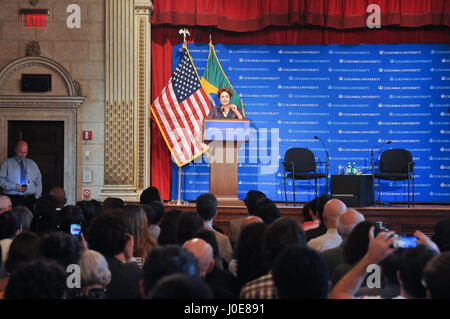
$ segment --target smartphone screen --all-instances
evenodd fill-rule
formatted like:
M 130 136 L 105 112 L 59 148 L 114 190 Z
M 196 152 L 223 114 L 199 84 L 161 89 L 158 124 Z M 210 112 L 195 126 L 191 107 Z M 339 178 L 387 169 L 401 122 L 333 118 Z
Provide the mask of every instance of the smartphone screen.
M 77 224 L 71 224 L 70 227 L 70 231 L 72 236 L 76 236 L 80 235 L 81 231 L 81 225 Z
M 396 248 L 412 248 L 417 246 L 417 237 L 410 235 L 403 235 L 401 236 L 393 242 L 393 247 Z

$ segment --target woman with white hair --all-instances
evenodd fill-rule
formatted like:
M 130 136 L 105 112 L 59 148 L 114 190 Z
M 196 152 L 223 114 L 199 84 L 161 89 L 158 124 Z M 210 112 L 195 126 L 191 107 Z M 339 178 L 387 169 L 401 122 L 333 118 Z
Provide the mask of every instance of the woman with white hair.
M 82 254 L 79 263 L 81 274 L 81 287 L 80 294 L 75 298 L 80 299 L 104 299 L 106 295 L 106 286 L 110 283 L 111 275 L 107 262 L 103 255 L 94 250 L 87 249 Z

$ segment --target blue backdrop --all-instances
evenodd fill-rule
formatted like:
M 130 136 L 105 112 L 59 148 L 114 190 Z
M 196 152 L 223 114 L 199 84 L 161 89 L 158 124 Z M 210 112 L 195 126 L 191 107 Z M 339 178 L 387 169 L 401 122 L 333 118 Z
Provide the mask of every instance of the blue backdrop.
M 331 157 L 329 175 L 339 173 L 348 162 L 354 163 L 365 174 L 371 174 L 371 149 L 389 140 L 393 143 L 375 149 L 374 154 L 376 166 L 381 152 L 389 148 L 406 148 L 412 153 L 415 163 L 415 202 L 450 202 L 450 44 L 414 45 L 321 45 L 286 46 L 264 45 L 225 45 L 215 44 L 217 55 L 228 78 L 243 101 L 246 118 L 251 120 L 251 141 L 240 150 L 239 162 L 238 195 L 242 200 L 248 190 L 259 189 L 274 201 L 284 201 L 283 170 L 281 162 L 287 149 L 294 147 L 306 147 L 313 151 L 318 160 L 324 161 L 326 156 L 321 143 L 314 136 L 322 138 Z M 181 196 L 183 200 L 195 200 L 197 196 L 209 190 L 208 158 L 204 156 L 182 167 Z M 406 181 L 382 181 L 382 200 L 407 202 Z M 200 77 L 203 73 L 208 56 L 208 44 L 189 44 L 188 48 Z M 296 181 L 296 201 L 309 201 L 315 197 L 314 181 Z M 178 192 L 178 167 L 174 163 L 172 178 L 172 198 L 176 200 Z M 173 69 L 179 64 L 181 43 L 173 48 Z M 292 200 L 292 181 L 288 179 L 288 200 Z M 319 181 L 319 194 L 325 191 L 325 180 Z

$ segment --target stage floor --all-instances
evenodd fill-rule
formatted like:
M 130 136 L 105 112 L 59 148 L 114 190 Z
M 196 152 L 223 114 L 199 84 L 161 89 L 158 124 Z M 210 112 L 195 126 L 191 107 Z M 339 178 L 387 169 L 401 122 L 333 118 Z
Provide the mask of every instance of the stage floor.
M 435 205 L 433 204 L 417 204 L 408 208 L 408 204 L 392 204 L 392 206 L 381 206 L 353 207 L 363 214 L 368 221 L 382 221 L 384 226 L 399 233 L 412 233 L 416 230 L 420 230 L 429 236 L 433 236 L 435 224 L 440 220 L 450 218 L 450 202 L 448 205 L 442 204 Z M 215 220 L 215 224 L 223 228 L 226 235 L 229 230 L 229 220 L 247 215 L 247 210 L 244 204 L 241 206 L 218 206 L 219 213 Z M 292 203 L 276 203 L 282 216 L 289 216 L 293 217 L 300 222 L 304 222 L 302 212 L 303 203 L 297 203 L 295 207 Z M 185 211 L 195 211 L 195 202 L 184 205 L 179 205 L 165 204 L 166 210 L 176 208 Z

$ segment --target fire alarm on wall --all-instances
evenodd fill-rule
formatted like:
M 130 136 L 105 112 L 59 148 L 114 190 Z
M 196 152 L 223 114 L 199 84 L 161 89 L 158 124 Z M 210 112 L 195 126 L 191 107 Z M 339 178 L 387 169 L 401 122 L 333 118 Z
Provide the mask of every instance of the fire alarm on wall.
M 92 140 L 92 131 L 90 130 L 83 130 L 82 135 L 82 139 L 85 140 Z
M 91 190 L 89 189 L 83 189 L 83 197 L 84 199 L 88 199 L 91 198 Z

